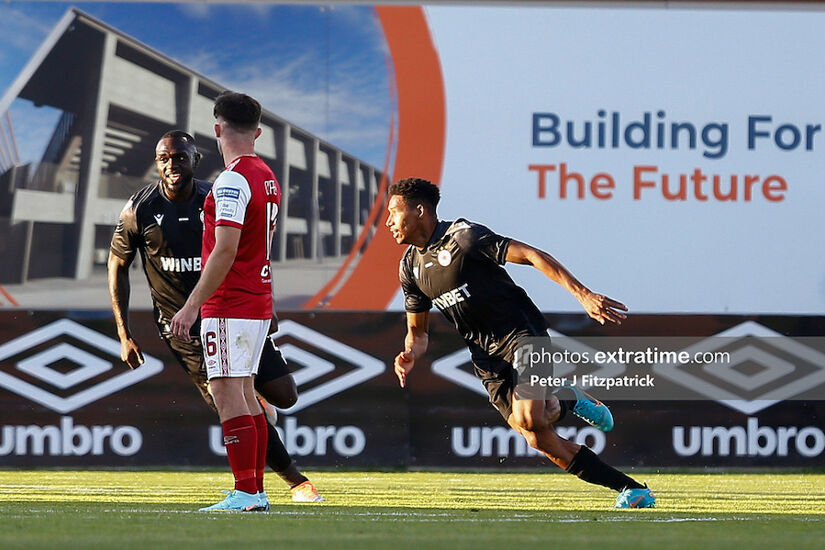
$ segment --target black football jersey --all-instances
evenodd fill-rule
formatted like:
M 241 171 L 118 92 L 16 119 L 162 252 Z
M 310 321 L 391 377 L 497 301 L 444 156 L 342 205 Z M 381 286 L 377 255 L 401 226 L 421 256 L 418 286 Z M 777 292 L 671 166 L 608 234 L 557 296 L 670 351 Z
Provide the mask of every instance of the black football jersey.
M 405 309 L 409 312 L 426 312 L 434 305 L 453 323 L 467 343 L 475 358 L 481 355 L 508 356 L 507 345 L 516 333 L 527 331 L 536 335 L 546 334 L 547 327 L 543 316 L 524 290 L 515 283 L 503 267 L 511 238 L 498 235 L 486 227 L 463 219 L 452 222 L 440 221 L 425 249 L 421 251 L 412 245 L 408 248 L 400 264 L 400 279 L 405 298 Z
M 182 202 L 170 201 L 161 191 L 159 182 L 145 187 L 134 194 L 123 208 L 111 242 L 111 253 L 130 262 L 140 252 L 155 307 L 163 317 L 159 322 L 168 322 L 183 305 L 199 279 L 201 270 L 201 250 L 203 226 L 202 212 L 205 198 L 211 187 L 211 183 L 195 179 L 193 193 L 189 200 Z

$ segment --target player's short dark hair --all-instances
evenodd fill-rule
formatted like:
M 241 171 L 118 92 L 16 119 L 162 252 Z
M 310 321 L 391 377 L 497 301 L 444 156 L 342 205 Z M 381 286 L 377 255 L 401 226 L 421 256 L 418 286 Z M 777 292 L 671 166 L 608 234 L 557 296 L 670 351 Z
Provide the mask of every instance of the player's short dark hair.
M 195 140 L 190 134 L 182 130 L 177 129 L 166 132 L 160 139 L 165 139 L 169 138 L 177 141 L 181 141 L 191 145 L 191 147 L 197 151 Z
M 399 195 L 409 203 L 423 203 L 435 210 L 440 199 L 440 191 L 438 187 L 429 181 L 421 178 L 410 177 L 400 180 L 389 187 L 388 196 Z
M 214 103 L 213 114 L 215 118 L 221 117 L 234 129 L 241 131 L 253 131 L 257 129 L 259 125 L 262 111 L 260 103 L 253 98 L 245 94 L 227 90 L 218 95 Z

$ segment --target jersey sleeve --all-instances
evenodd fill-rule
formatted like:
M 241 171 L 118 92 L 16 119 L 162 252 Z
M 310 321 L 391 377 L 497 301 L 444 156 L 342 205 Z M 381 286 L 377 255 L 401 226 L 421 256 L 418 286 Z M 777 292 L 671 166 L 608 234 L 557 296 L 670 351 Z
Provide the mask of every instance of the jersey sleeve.
M 113 235 L 110 246 L 111 253 L 120 258 L 129 262 L 133 260 L 140 244 L 141 232 L 138 227 L 136 209 L 132 198 L 126 204 L 120 213 L 119 220 Z
M 432 307 L 432 300 L 424 294 L 415 282 L 408 264 L 406 254 L 399 266 L 399 277 L 404 295 L 404 301 L 405 311 L 412 313 L 421 313 L 429 311 Z
M 500 265 L 506 264 L 507 250 L 511 241 L 510 237 L 502 236 L 494 232 L 485 226 L 473 223 L 467 223 L 466 228 L 456 232 L 454 239 L 465 252 L 466 254 L 479 259 L 485 259 Z
M 226 225 L 239 228 L 243 228 L 247 206 L 251 198 L 251 190 L 248 182 L 244 176 L 236 172 L 224 171 L 218 177 L 213 186 L 212 191 L 215 202 L 215 217 L 216 225 Z

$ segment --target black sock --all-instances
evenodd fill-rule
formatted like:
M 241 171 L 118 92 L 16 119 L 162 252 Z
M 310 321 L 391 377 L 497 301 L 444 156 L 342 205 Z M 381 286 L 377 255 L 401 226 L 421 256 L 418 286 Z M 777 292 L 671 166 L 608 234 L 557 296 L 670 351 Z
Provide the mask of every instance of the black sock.
M 283 443 L 274 427 L 267 421 L 268 435 L 268 443 L 266 455 L 266 461 L 268 466 L 276 472 L 280 472 L 286 470 L 292 462 L 292 460 L 285 448 Z
M 559 417 L 556 422 L 562 421 L 567 415 L 568 411 L 572 410 L 576 403 L 576 400 L 563 400 L 559 399 L 560 413 Z
M 562 387 L 554 393 L 558 399 L 561 408 L 560 415 L 558 422 L 564 419 L 569 411 L 572 411 L 577 402 L 575 391 L 567 387 Z
M 614 490 L 620 492 L 627 488 L 641 488 L 645 487 L 625 474 L 601 461 L 595 453 L 582 444 L 579 452 L 575 456 L 566 469 L 567 472 L 572 474 L 589 483 L 605 486 Z
M 274 427 L 267 421 L 268 433 L 268 442 L 266 459 L 267 465 L 281 477 L 287 484 L 291 488 L 308 480 L 297 468 L 293 462 L 278 434 Z
M 309 480 L 297 468 L 293 461 L 293 463 L 283 471 L 276 472 L 287 485 L 291 489 Z

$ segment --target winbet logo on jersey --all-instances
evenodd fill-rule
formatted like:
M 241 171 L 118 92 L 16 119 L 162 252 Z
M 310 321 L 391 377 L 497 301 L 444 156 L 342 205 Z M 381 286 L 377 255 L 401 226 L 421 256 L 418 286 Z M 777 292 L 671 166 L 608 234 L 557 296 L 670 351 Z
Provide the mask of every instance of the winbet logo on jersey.
M 184 258 L 168 257 L 161 256 L 161 266 L 164 271 L 171 272 L 200 272 L 201 270 L 202 261 L 201 257 Z

